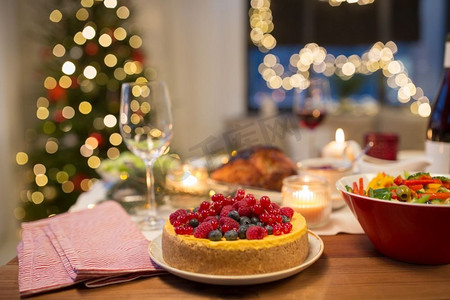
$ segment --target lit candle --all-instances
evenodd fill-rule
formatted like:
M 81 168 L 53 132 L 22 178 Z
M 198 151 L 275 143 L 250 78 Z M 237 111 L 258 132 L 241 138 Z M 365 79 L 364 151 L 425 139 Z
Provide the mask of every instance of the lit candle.
M 181 169 L 175 170 L 171 170 L 166 177 L 166 184 L 167 188 L 171 189 L 176 192 L 188 193 L 193 194 L 201 194 L 207 192 L 208 188 L 206 182 L 207 175 L 206 171 L 202 168 L 194 168 L 188 165 L 183 165 Z
M 348 141 L 345 141 L 345 136 L 344 132 L 342 128 L 337 128 L 335 135 L 335 140 L 329 143 L 323 148 L 322 153 L 322 157 L 336 158 L 352 160 L 361 152 L 361 148 L 358 143 L 352 140 Z
M 306 175 L 297 175 L 295 176 L 291 176 L 283 180 L 282 197 L 283 205 L 290 207 L 305 217 L 308 227 L 311 228 L 322 226 L 328 222 L 331 211 L 331 202 L 329 198 L 328 184 L 325 178 L 317 176 Z
M 342 128 L 338 128 L 336 131 L 335 136 L 335 141 L 333 141 L 329 143 L 323 148 L 322 152 L 322 156 L 325 157 L 339 158 L 343 158 L 344 154 L 344 151 L 346 147 L 345 138 L 344 132 Z

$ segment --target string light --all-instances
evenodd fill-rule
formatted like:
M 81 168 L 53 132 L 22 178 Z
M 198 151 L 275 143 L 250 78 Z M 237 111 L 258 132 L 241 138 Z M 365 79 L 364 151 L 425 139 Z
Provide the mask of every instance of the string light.
M 428 98 L 419 103 L 415 96 L 419 90 L 409 77 L 406 69 L 400 60 L 396 60 L 394 56 L 398 49 L 394 42 L 390 41 L 385 44 L 379 41 L 360 57 L 354 54 L 348 57 L 341 55 L 337 57 L 327 53 L 326 49 L 315 43 L 308 43 L 297 53 L 290 56 L 288 73 L 280 63 L 278 57 L 270 53 L 266 54 L 258 70 L 268 87 L 275 90 L 280 89 L 289 90 L 295 88 L 304 89 L 309 86 L 310 68 L 317 73 L 329 77 L 335 74 L 344 80 L 349 80 L 356 74 L 370 75 L 380 70 L 387 79 L 388 86 L 397 90 L 397 98 L 400 103 L 408 103 L 413 99 L 410 109 L 412 113 L 424 117 L 429 117 L 431 107 Z M 271 0 L 250 0 L 251 7 L 249 11 L 249 22 L 251 27 L 250 38 L 253 43 L 261 52 L 266 53 L 275 48 L 277 43 L 275 37 L 270 33 L 274 30 L 274 25 L 270 6 Z M 356 3 L 363 5 L 373 3 L 373 0 L 347 0 L 348 3 Z M 329 0 L 330 5 L 337 6 L 346 0 Z

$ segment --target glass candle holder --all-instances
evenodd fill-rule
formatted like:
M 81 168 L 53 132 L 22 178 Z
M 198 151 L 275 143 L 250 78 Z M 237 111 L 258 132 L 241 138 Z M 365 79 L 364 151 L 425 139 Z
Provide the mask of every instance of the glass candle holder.
M 364 137 L 366 146 L 371 142 L 373 142 L 373 146 L 370 148 L 366 154 L 373 157 L 386 160 L 397 160 L 397 155 L 399 139 L 398 135 L 394 133 L 373 132 L 371 133 L 367 133 Z
M 328 223 L 332 208 L 332 204 L 330 200 L 328 182 L 326 178 L 308 174 L 296 175 L 288 177 L 283 180 L 282 195 L 282 200 L 283 206 L 288 206 L 304 216 L 306 220 L 308 228 L 316 228 L 324 225 Z

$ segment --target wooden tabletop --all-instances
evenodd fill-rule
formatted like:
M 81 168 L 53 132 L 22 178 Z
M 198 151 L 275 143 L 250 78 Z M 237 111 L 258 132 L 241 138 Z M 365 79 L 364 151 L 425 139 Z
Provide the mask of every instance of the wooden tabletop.
M 202 284 L 190 281 L 168 274 L 105 287 L 89 289 L 81 285 L 35 296 L 32 299 L 173 299 L 228 298 L 239 299 L 260 298 L 283 299 L 398 299 L 450 299 L 450 265 L 430 266 L 404 263 L 387 258 L 377 253 L 365 235 L 356 235 L 340 234 L 335 236 L 322 236 L 325 246 L 324 252 L 320 259 L 307 269 L 291 277 L 275 282 L 258 285 L 246 286 L 223 286 Z M 0 299 L 19 299 L 17 278 L 18 270 L 18 262 L 16 257 L 6 265 L 0 267 Z

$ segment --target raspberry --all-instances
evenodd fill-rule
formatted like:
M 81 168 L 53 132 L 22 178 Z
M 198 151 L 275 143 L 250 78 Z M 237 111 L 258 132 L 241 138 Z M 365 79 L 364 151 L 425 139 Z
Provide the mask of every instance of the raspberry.
M 211 196 L 211 200 L 214 202 L 221 201 L 223 201 L 225 198 L 223 194 L 215 194 Z
M 288 217 L 289 219 L 293 219 L 292 218 L 294 214 L 294 210 L 292 208 L 288 207 L 282 207 L 280 210 L 282 215 L 284 215 Z
M 257 226 L 252 226 L 248 228 L 246 232 L 246 238 L 250 240 L 259 239 L 263 239 L 266 233 L 265 229 L 263 227 Z
M 183 209 L 178 209 L 178 210 L 174 212 L 171 215 L 170 213 L 169 219 L 171 224 L 173 225 L 174 221 L 176 221 L 177 220 L 179 216 L 184 215 L 182 216 L 187 216 L 187 214 L 185 210 Z
M 241 202 L 239 201 L 232 204 L 232 209 L 237 211 L 239 207 L 241 204 Z
M 280 206 L 279 205 L 275 203 L 271 203 L 272 208 L 275 209 L 280 209 Z
M 237 211 L 241 217 L 244 216 L 251 217 L 253 213 L 251 207 L 242 203 L 241 204 Z
M 232 229 L 238 229 L 240 225 L 237 221 L 229 217 L 221 217 L 219 220 L 219 224 L 223 227 L 225 225 L 229 226 Z
M 223 207 L 220 213 L 220 217 L 224 217 L 228 216 L 228 215 L 232 210 L 233 212 L 233 207 L 231 205 L 227 205 Z
M 260 199 L 260 203 L 263 208 L 268 208 L 270 206 L 271 202 L 269 197 L 267 196 L 262 196 Z
M 199 225 L 198 225 L 194 231 L 194 237 L 199 238 L 207 238 L 210 231 L 214 230 L 213 225 L 209 222 L 204 222 Z
M 214 216 L 208 216 L 202 221 L 205 222 L 210 222 L 212 220 L 216 220 L 218 219 Z

